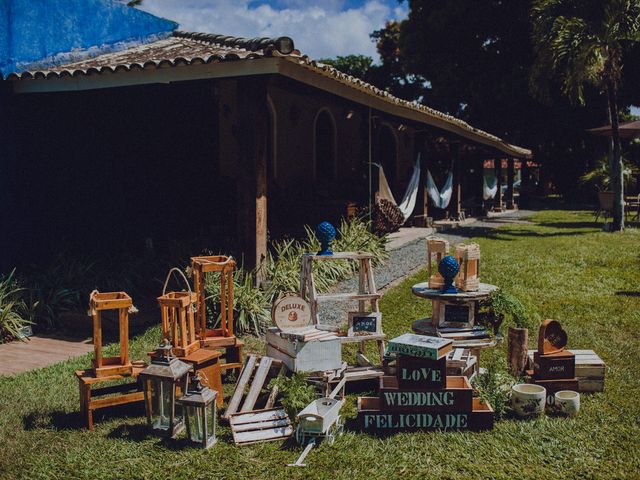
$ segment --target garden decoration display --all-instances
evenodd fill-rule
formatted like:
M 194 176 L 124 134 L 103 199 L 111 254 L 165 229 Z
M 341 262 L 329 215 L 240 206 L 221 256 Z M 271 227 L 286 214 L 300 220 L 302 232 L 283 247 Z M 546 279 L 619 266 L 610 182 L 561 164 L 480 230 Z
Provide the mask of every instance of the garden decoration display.
M 444 287 L 444 280 L 442 276 L 438 271 L 438 266 L 440 262 L 445 256 L 449 254 L 450 246 L 448 241 L 442 238 L 436 237 L 427 238 L 427 261 L 428 283 L 429 288 L 440 289 Z
M 457 245 L 455 251 L 455 257 L 460 266 L 460 270 L 456 278 L 456 284 L 457 288 L 464 292 L 471 291 L 477 291 L 479 287 L 480 255 L 480 246 L 475 243 L 465 245 Z
M 126 292 L 109 292 L 101 293 L 94 289 L 90 296 L 89 303 L 90 315 L 93 320 L 93 332 L 94 354 L 93 365 L 96 377 L 103 377 L 113 375 L 131 375 L 133 368 L 129 358 L 128 347 L 128 320 L 129 310 L 134 308 L 131 297 Z M 102 314 L 106 311 L 118 311 L 120 354 L 114 357 L 102 357 Z
M 224 356 L 226 361 L 222 366 L 223 370 L 232 369 L 239 370 L 242 366 L 242 356 L 243 343 L 235 337 L 233 325 L 233 311 L 234 307 L 233 292 L 233 276 L 236 264 L 233 257 L 221 255 L 215 256 L 199 256 L 191 258 L 191 266 L 194 278 L 194 290 L 197 296 L 196 322 L 201 346 L 213 349 L 221 348 L 225 350 Z M 219 314 L 220 324 L 219 328 L 207 328 L 205 283 L 207 274 L 219 274 L 220 286 L 220 310 Z
M 358 397 L 358 418 L 361 429 L 368 432 L 389 433 L 411 430 L 484 430 L 493 428 L 494 413 L 490 405 L 473 396 L 473 390 L 467 378 L 463 376 L 446 376 L 447 353 L 451 348 L 451 340 L 412 334 L 406 334 L 389 341 L 389 353 L 396 357 L 395 376 L 385 376 L 381 378 L 379 397 Z
M 562 390 L 578 391 L 579 386 L 576 374 L 576 367 L 575 356 L 571 351 L 565 350 L 568 338 L 566 333 L 558 321 L 554 320 L 544 320 L 540 326 L 538 340 L 538 349 L 533 356 L 533 370 L 527 372 L 530 376 L 531 382 L 544 387 L 547 392 L 547 403 L 552 406 L 555 401 L 555 393 Z
M 321 244 L 321 250 L 316 254 L 322 256 L 333 255 L 330 245 L 336 236 L 336 231 L 333 225 L 327 221 L 323 221 L 323 222 L 317 225 L 315 232 L 317 238 Z
M 460 266 L 454 257 L 447 255 L 438 263 L 438 271 L 445 281 L 442 289 L 442 293 L 449 294 L 455 294 L 459 292 L 454 285 L 454 280 L 459 272 Z
M 306 457 L 319 440 L 324 440 L 330 445 L 334 444 L 335 438 L 343 432 L 344 423 L 339 413 L 344 403 L 344 387 L 346 383 L 346 378 L 343 378 L 330 394 L 326 397 L 315 400 L 297 414 L 296 420 L 298 424 L 295 431 L 295 436 L 297 443 L 306 446 L 294 464 L 288 464 L 288 466 L 302 467 L 307 466 L 303 462 Z M 342 399 L 336 399 L 336 397 L 342 391 Z
M 173 346 L 173 353 L 180 357 L 188 355 L 200 348 L 200 342 L 196 335 L 196 330 L 194 316 L 197 309 L 197 295 L 192 292 L 188 281 L 180 269 L 174 267 L 168 273 L 161 296 L 157 298 L 161 313 L 162 329 L 162 336 L 169 339 Z M 175 272 L 184 279 L 188 291 L 177 292 L 173 291 L 167 292 L 166 290 L 171 274 Z
M 216 401 L 219 392 L 210 389 L 201 383 L 201 379 L 199 374 L 193 374 L 185 395 L 184 395 L 176 401 L 182 405 L 188 436 L 192 442 L 201 446 L 206 449 L 214 445 L 216 441 L 216 424 L 217 420 Z
M 178 395 L 178 386 L 183 393 L 187 391 L 188 385 L 188 374 L 192 369 L 191 365 L 181 361 L 172 354 L 172 345 L 166 338 L 156 351 L 149 366 L 138 375 L 143 383 L 146 415 L 149 428 L 161 435 L 173 438 L 184 429 L 184 424 L 181 405 L 176 402 Z

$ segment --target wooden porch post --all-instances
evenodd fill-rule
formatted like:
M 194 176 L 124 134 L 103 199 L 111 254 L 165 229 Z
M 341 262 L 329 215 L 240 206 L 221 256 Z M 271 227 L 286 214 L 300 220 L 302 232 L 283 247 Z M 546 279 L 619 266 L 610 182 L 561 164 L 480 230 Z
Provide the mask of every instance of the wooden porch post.
M 453 159 L 453 189 L 451 202 L 449 208 L 450 215 L 456 220 L 460 220 L 461 216 L 461 173 L 462 171 L 459 151 L 461 146 L 457 143 L 453 143 L 450 148 Z
M 426 187 L 426 175 L 427 165 L 426 156 L 424 150 L 421 150 L 420 161 L 421 170 L 420 171 L 420 179 L 415 210 L 415 214 L 413 218 L 413 225 L 417 227 L 428 227 L 428 195 Z
M 244 247 L 244 268 L 256 268 L 256 282 L 259 286 L 264 280 L 264 273 L 261 268 L 266 257 L 267 249 L 267 155 L 268 116 L 267 101 L 267 78 L 244 78 L 238 81 L 238 99 L 240 123 L 241 125 L 239 138 L 241 155 L 238 164 L 237 183 L 239 202 L 237 215 L 239 239 Z
M 477 185 L 476 190 L 478 197 L 478 215 L 484 215 L 485 213 L 486 207 L 484 199 L 484 163 L 485 157 L 482 153 L 478 153 L 474 159 L 474 164 L 476 165 L 477 171 L 476 179 Z
M 514 198 L 514 158 L 509 157 L 507 161 L 508 162 L 507 167 L 507 183 L 508 181 L 507 188 L 507 209 L 511 210 L 516 208 Z
M 503 210 L 502 179 L 502 159 L 497 156 L 494 160 L 494 165 L 495 173 L 497 180 L 497 190 L 494 203 L 494 211 L 500 212 Z

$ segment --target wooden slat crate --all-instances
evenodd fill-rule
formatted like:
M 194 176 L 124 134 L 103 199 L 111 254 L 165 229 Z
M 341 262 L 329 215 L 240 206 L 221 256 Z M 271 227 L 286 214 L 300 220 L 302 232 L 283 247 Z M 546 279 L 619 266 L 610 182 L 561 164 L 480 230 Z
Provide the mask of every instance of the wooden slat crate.
M 331 335 L 327 338 L 321 340 L 301 341 L 284 338 L 280 335 L 280 331 L 276 326 L 268 329 L 266 337 L 267 341 L 267 355 L 280 360 L 293 372 L 311 372 L 333 370 L 338 369 L 342 366 L 341 345 L 341 341 L 336 337 Z
M 293 426 L 286 412 L 281 408 L 267 409 L 241 413 L 237 413 L 230 416 L 229 421 L 234 441 L 238 445 L 243 445 L 261 442 L 281 440 L 290 437 L 293 433 Z
M 568 350 L 575 355 L 575 374 L 578 380 L 578 392 L 599 392 L 604 390 L 606 366 L 603 360 L 592 350 Z M 536 350 L 529 350 L 529 355 L 530 363 L 533 364 L 533 358 Z

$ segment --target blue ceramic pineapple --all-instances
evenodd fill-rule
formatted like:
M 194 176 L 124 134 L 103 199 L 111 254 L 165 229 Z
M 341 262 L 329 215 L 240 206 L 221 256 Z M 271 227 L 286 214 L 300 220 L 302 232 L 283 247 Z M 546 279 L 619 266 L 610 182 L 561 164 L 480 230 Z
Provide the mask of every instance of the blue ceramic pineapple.
M 457 289 L 454 285 L 454 280 L 459 271 L 460 267 L 458 263 L 454 257 L 447 255 L 440 261 L 438 266 L 438 270 L 444 279 L 444 285 L 442 293 L 458 293 Z
M 326 221 L 324 221 L 316 227 L 315 233 L 317 238 L 321 244 L 321 249 L 316 255 L 334 255 L 329 244 L 336 238 L 336 231 L 333 225 Z

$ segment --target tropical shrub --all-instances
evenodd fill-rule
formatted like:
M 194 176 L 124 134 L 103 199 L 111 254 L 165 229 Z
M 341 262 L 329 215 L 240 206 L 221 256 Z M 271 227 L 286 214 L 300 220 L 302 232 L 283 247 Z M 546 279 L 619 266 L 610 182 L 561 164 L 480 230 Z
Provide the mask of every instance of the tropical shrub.
M 271 380 L 269 384 L 269 389 L 277 385 L 282 405 L 291 419 L 295 420 L 297 413 L 302 410 L 314 400 L 316 399 L 317 395 L 315 388 L 307 382 L 307 375 L 304 373 L 296 373 L 289 377 L 282 375 Z
M 0 343 L 20 338 L 21 329 L 26 326 L 32 323 L 28 317 L 29 310 L 22 297 L 25 290 L 20 287 L 14 276 L 15 270 L 8 275 L 4 276 L 0 276 Z

